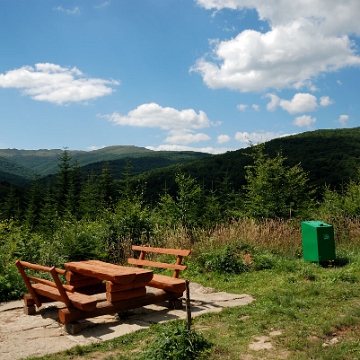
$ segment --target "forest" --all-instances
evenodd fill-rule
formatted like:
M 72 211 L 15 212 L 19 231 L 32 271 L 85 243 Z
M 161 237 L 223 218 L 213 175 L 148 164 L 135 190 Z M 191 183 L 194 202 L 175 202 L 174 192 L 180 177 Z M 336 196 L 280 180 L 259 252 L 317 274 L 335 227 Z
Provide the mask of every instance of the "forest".
M 155 246 L 167 245 L 193 247 L 200 243 L 207 247 L 213 233 L 220 228 L 229 228 L 243 224 L 264 224 L 270 221 L 298 230 L 301 221 L 319 219 L 338 225 L 340 230 L 337 235 L 343 239 L 348 233 L 345 219 L 356 219 L 360 213 L 360 181 L 357 173 L 339 188 L 325 185 L 320 189 L 311 180 L 311 173 L 305 171 L 300 163 L 291 164 L 280 147 L 275 153 L 268 142 L 247 148 L 246 162 L 239 171 L 244 171 L 244 179 L 238 178 L 240 185 L 233 186 L 234 178 L 225 172 L 222 180 L 214 181 L 209 175 L 207 183 L 212 180 L 209 187 L 201 177 L 195 177 L 191 171 L 185 171 L 187 165 L 190 170 L 198 162 L 217 161 L 216 157 L 209 157 L 158 170 L 154 170 L 146 175 L 133 176 L 131 160 L 126 162 L 121 180 L 115 180 L 106 161 L 99 172 L 92 172 L 84 176 L 78 160 L 72 158 L 66 149 L 61 152 L 57 165 L 57 171 L 49 182 L 36 176 L 28 187 L 21 187 L 8 183 L 0 205 L 0 301 L 4 301 L 19 298 L 25 290 L 14 263 L 18 259 L 51 266 L 59 266 L 68 261 L 95 258 L 115 263 L 124 263 L 132 244 L 143 244 Z M 163 187 L 155 196 L 148 192 L 149 185 L 154 191 L 154 182 Z M 164 179 L 157 172 L 172 171 L 172 181 Z M 301 251 L 297 246 L 293 248 L 294 253 Z M 214 167 L 214 178 L 219 178 Z M 277 248 L 280 253 L 286 249 Z

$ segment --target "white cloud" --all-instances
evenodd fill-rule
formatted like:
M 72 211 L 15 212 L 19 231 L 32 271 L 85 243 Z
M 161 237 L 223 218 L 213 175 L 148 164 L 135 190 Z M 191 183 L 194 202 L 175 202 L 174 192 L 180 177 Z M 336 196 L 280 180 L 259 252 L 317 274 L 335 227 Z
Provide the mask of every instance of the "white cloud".
M 135 110 L 130 111 L 127 115 L 121 115 L 118 113 L 114 113 L 110 115 L 104 115 L 108 120 L 120 125 L 125 125 L 139 127 L 144 127 L 159 128 L 167 130 L 180 129 L 198 129 L 205 128 L 210 126 L 210 122 L 205 113 L 201 111 L 197 114 L 193 109 L 181 110 L 181 111 L 168 107 L 162 107 L 155 103 L 139 105 Z
M 270 93 L 265 95 L 267 96 L 265 97 L 269 97 L 271 99 L 270 103 L 267 104 L 267 110 L 272 111 L 273 111 L 278 107 L 280 102 L 280 98 L 277 96 L 273 94 Z
M 294 19 L 302 18 L 306 18 L 318 23 L 318 25 L 322 27 L 326 33 L 353 33 L 360 34 L 360 24 L 358 20 L 358 14 L 360 11 L 360 4 L 358 0 L 318 0 L 314 1 L 304 0 L 208 0 L 196 0 L 198 4 L 207 9 L 215 9 L 219 10 L 226 8 L 241 10 L 246 8 L 251 9 L 256 9 L 261 20 L 268 20 L 272 26 L 277 26 L 292 23 Z
M 304 115 L 303 116 L 297 117 L 293 122 L 294 125 L 300 127 L 306 127 L 311 128 L 311 125 L 315 123 L 316 122 L 316 118 L 310 117 L 312 116 Z
M 75 67 L 71 68 L 65 68 L 55 64 L 43 63 L 38 63 L 34 68 L 30 66 L 25 66 L 18 69 L 8 71 L 4 74 L 0 74 L 0 87 L 21 89 L 24 95 L 29 95 L 32 99 L 40 101 L 45 101 L 57 104 L 61 104 L 75 102 L 83 102 L 107 95 L 109 95 L 115 90 L 109 86 L 116 85 L 120 85 L 119 81 L 84 77 L 81 71 Z
M 333 99 L 332 101 L 328 96 L 324 96 L 320 98 L 320 105 L 324 107 L 328 106 L 334 103 Z
M 254 143 L 254 144 L 268 141 L 275 138 L 287 136 L 281 133 L 265 132 L 261 132 L 257 133 L 255 132 L 251 133 L 245 132 L 237 132 L 235 135 L 235 140 L 245 144 Z
M 259 105 L 255 104 L 252 105 L 253 110 L 258 111 L 259 111 Z
M 290 101 L 288 100 L 281 99 L 277 96 L 273 94 L 269 94 L 265 95 L 271 99 L 270 103 L 267 104 L 267 108 L 269 111 L 273 111 L 279 106 L 284 110 L 291 114 L 299 113 L 304 112 L 310 112 L 315 111 L 318 107 L 317 99 L 314 95 L 306 93 L 296 93 Z M 328 106 L 334 102 L 327 96 L 320 97 L 320 106 Z
M 346 126 L 346 122 L 348 121 L 349 117 L 348 115 L 340 115 L 339 120 L 338 118 L 338 122 L 343 126 Z
M 160 145 L 156 147 L 152 146 L 146 146 L 147 149 L 155 151 L 191 151 L 207 153 L 214 154 L 221 154 L 226 152 L 235 150 L 236 149 L 225 148 L 221 148 L 205 147 L 199 148 L 180 145 Z
M 182 129 L 180 130 L 173 130 L 169 132 L 169 136 L 165 139 L 165 142 L 173 144 L 179 144 L 186 145 L 192 143 L 196 143 L 202 141 L 206 141 L 211 139 L 209 136 L 203 133 L 194 133 L 193 131 L 186 129 Z
M 70 15 L 75 15 L 80 14 L 80 7 L 75 7 L 72 9 L 65 9 L 61 6 L 59 6 L 52 9 L 54 10 L 64 12 Z
M 226 135 L 219 135 L 217 138 L 217 143 L 219 143 L 220 144 L 229 142 L 231 140 L 230 136 Z
M 106 1 L 96 6 L 93 6 L 98 9 L 107 7 L 110 3 L 110 1 Z
M 106 145 L 102 145 L 104 146 L 91 146 L 87 147 L 88 152 L 89 151 L 93 151 L 101 149 L 106 147 Z
M 213 58 L 208 59 L 204 57 L 199 59 L 191 70 L 198 72 L 209 87 L 215 89 L 224 87 L 244 92 L 253 91 L 261 91 L 271 88 L 280 89 L 292 87 L 298 89 L 304 86 L 314 88 L 311 82 L 320 74 L 337 70 L 347 66 L 360 65 L 360 57 L 356 55 L 354 44 L 350 39 L 348 35 L 353 33 L 360 34 L 360 24 L 356 14 L 360 13 L 360 2 L 356 0 L 318 0 L 310 4 L 308 0 L 197 0 L 198 4 L 208 9 L 221 9 L 227 7 L 233 9 L 241 9 L 252 8 L 257 10 L 260 19 L 268 21 L 270 28 L 269 32 L 263 33 L 253 30 L 245 30 L 230 40 L 218 41 L 213 50 Z
M 237 109 L 241 111 L 245 111 L 248 106 L 249 105 L 243 104 L 239 104 L 238 106 L 237 104 Z
M 303 112 L 310 112 L 316 110 L 317 106 L 317 100 L 315 96 L 307 93 L 296 93 L 291 101 L 285 100 L 280 100 L 280 101 L 279 105 L 285 110 L 289 113 L 292 114 Z

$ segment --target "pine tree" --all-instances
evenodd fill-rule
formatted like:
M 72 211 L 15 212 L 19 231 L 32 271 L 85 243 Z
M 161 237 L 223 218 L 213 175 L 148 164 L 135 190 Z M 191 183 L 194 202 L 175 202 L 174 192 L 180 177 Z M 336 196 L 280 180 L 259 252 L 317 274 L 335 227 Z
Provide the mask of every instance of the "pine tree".
M 65 148 L 62 155 L 59 159 L 59 163 L 58 165 L 59 169 L 57 175 L 57 209 L 58 213 L 62 216 L 68 209 L 68 204 L 69 206 L 68 200 L 71 184 L 71 158 L 68 152 Z
M 30 187 L 27 198 L 27 205 L 25 215 L 25 223 L 27 227 L 31 228 L 35 228 L 38 226 L 40 219 L 40 215 L 43 204 L 43 194 L 39 182 L 38 176 L 36 176 Z

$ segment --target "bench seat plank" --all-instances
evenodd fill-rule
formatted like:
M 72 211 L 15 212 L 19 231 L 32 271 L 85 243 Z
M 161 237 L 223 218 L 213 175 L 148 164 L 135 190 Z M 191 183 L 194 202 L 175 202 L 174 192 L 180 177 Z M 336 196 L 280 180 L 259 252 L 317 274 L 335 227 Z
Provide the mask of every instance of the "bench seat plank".
M 73 306 L 81 310 L 87 311 L 91 311 L 96 308 L 97 300 L 96 298 L 91 296 L 82 294 L 75 292 L 66 292 Z M 50 298 L 56 301 L 63 301 L 63 300 L 59 292 L 56 288 L 47 285 L 41 284 L 33 284 L 32 286 L 37 294 Z
M 154 274 L 153 279 L 147 284 L 148 286 L 160 289 L 171 292 L 178 293 L 182 293 L 186 290 L 186 286 L 185 281 L 184 279 L 175 278 L 163 275 L 158 274 Z

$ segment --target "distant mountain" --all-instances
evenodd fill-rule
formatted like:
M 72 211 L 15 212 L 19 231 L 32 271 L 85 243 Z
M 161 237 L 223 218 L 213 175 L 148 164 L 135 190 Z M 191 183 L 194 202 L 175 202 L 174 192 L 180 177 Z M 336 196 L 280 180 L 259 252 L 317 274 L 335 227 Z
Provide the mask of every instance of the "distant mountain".
M 69 154 L 73 160 L 78 159 L 84 175 L 92 173 L 100 175 L 103 164 L 107 162 L 114 179 L 122 179 L 128 159 L 132 168 L 132 174 L 136 176 L 136 180 L 147 182 L 147 195 L 154 199 L 157 195 L 164 192 L 164 186 L 171 192 L 175 190 L 174 175 L 177 171 L 181 171 L 197 179 L 201 185 L 208 189 L 219 189 L 224 182 L 234 190 L 240 190 L 245 183 L 245 166 L 251 164 L 251 157 L 246 156 L 251 152 L 251 148 L 241 149 L 219 155 L 191 152 L 170 152 L 164 151 L 156 152 L 144 148 L 132 146 L 113 146 L 89 152 L 68 150 Z M 360 165 L 360 127 L 349 129 L 323 130 L 312 131 L 271 140 L 265 144 L 265 150 L 272 158 L 280 150 L 286 159 L 285 164 L 291 166 L 300 163 L 304 170 L 309 173 L 310 183 L 318 188 L 318 195 L 322 192 L 325 185 L 339 189 L 351 179 L 355 179 Z M 6 149 L 0 151 L 0 181 L 6 181 L 21 184 L 33 178 L 36 173 L 40 176 L 56 173 L 62 150 L 26 150 Z
M 168 151 L 157 152 L 140 147 L 132 146 L 112 146 L 88 152 L 82 151 L 67 150 L 72 161 L 78 160 L 80 166 L 84 168 L 84 173 L 100 173 L 103 162 L 108 162 L 111 169 L 114 173 L 115 178 L 122 176 L 124 165 L 127 159 L 132 159 L 132 165 L 136 174 L 158 167 L 162 167 L 179 162 L 210 156 L 209 154 L 197 152 L 166 152 Z M 56 173 L 58 169 L 59 159 L 64 151 L 59 149 L 49 150 L 44 149 L 35 150 L 0 149 L 0 171 L 22 177 L 26 180 L 33 179 L 36 173 L 40 177 Z M 0 174 L 0 181 L 6 179 Z
M 33 178 L 35 173 L 34 174 L 33 170 L 27 167 L 10 160 L 4 157 L 0 156 L 0 180 L 5 181 L 9 181 L 15 183 L 23 183 Z

